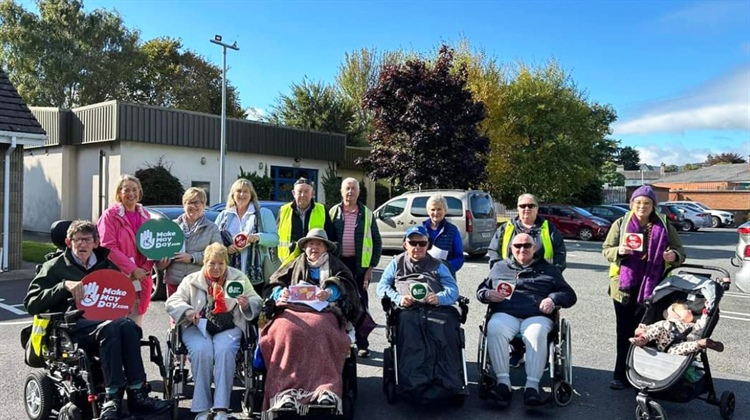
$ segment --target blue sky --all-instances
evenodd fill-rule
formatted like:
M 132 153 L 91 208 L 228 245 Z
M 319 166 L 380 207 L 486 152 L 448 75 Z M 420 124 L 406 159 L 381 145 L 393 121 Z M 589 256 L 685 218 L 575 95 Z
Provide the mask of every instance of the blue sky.
M 87 10 L 102 8 L 119 10 L 129 28 L 137 28 L 145 40 L 160 36 L 181 38 L 185 47 L 198 52 L 214 63 L 221 64 L 221 48 L 208 42 L 217 33 L 230 43 L 236 41 L 241 50 L 228 52 L 229 80 L 240 89 L 242 107 L 269 111 L 280 93 L 288 93 L 290 84 L 307 78 L 332 84 L 345 53 L 365 47 L 381 50 L 403 49 L 425 52 L 433 51 L 443 40 L 453 44 L 463 36 L 475 47 L 483 48 L 501 64 L 521 60 L 527 63 L 542 63 L 554 57 L 593 101 L 612 104 L 619 116 L 612 137 L 638 149 L 645 163 L 680 164 L 703 161 L 708 153 L 731 152 L 750 155 L 750 0 L 708 1 L 566 1 L 163 1 L 88 1 L 84 2 Z

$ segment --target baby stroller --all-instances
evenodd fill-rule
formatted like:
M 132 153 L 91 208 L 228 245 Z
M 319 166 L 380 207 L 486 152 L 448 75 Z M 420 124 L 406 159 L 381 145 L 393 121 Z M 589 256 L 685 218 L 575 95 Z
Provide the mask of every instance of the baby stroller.
M 433 332 L 429 325 L 431 320 L 437 325 L 454 322 L 456 308 L 452 306 L 429 307 L 421 304 L 408 308 L 397 307 L 386 295 L 381 302 L 386 315 L 386 324 L 387 338 L 390 346 L 384 350 L 383 363 L 383 388 L 388 404 L 396 403 L 398 392 L 414 402 L 429 403 L 444 400 L 447 396 L 455 406 L 463 406 L 465 397 L 468 393 L 468 382 L 465 352 L 465 334 L 461 325 L 467 320 L 469 299 L 460 295 L 457 303 L 460 309 L 460 322 L 456 322 L 456 331 L 442 333 L 442 326 Z M 404 350 L 404 345 L 415 340 L 400 340 L 398 333 L 402 316 L 408 312 L 411 316 L 416 314 L 422 323 L 414 326 L 415 337 L 421 335 L 433 336 L 431 340 L 416 345 L 424 347 L 419 349 L 413 348 Z M 445 352 L 449 345 L 460 350 L 460 360 L 447 360 Z M 448 342 L 443 343 L 446 347 L 442 349 L 434 348 L 436 340 L 441 337 Z M 407 369 L 419 375 L 400 375 L 399 371 Z M 420 361 L 413 355 L 424 356 Z M 416 361 L 422 366 L 412 366 Z M 405 352 L 410 356 L 399 356 Z
M 642 347 L 631 345 L 627 361 L 627 377 L 631 384 L 638 390 L 636 412 L 636 419 L 652 419 L 667 420 L 667 415 L 664 409 L 655 399 L 684 403 L 696 398 L 702 399 L 712 405 L 718 405 L 722 419 L 731 419 L 735 408 L 735 394 L 730 391 L 724 391 L 719 399 L 716 394 L 706 350 L 684 356 L 661 352 L 654 347 Z M 709 338 L 719 320 L 720 311 L 719 307 L 724 291 L 728 290 L 730 283 L 720 279 L 730 277 L 727 271 L 718 267 L 686 264 L 680 267 L 669 270 L 665 273 L 665 277 L 655 290 L 653 296 L 644 302 L 645 311 L 641 323 L 648 325 L 664 319 L 663 314 L 672 303 L 685 302 L 697 320 L 701 316 L 703 308 L 707 308 L 707 321 L 706 326 L 700 338 Z

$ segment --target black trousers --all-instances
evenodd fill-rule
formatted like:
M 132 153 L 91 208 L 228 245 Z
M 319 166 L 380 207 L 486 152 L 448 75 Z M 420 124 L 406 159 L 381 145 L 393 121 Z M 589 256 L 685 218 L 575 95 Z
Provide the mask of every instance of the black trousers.
M 365 271 L 360 268 L 355 256 L 349 257 L 341 257 L 340 259 L 352 273 L 358 289 L 360 301 L 363 308 L 369 313 L 369 298 L 367 289 L 364 288 L 364 277 Z M 369 343 L 368 336 L 360 334 L 359 330 L 355 329 L 355 342 L 358 348 L 363 349 L 369 349 Z
M 142 329 L 132 320 L 128 318 L 122 318 L 112 321 L 94 321 L 82 319 L 77 322 L 73 332 L 73 339 L 90 355 L 99 355 L 101 362 L 105 388 L 122 388 L 128 385 L 133 385 L 145 382 L 146 378 L 140 347 L 140 340 L 142 336 Z
M 630 299 L 624 303 L 613 300 L 616 318 L 616 362 L 613 377 L 616 379 L 627 382 L 626 371 L 626 365 L 629 348 L 631 344 L 629 338 L 633 337 L 635 330 L 640 322 L 643 312 L 642 307 L 636 303 L 635 299 Z

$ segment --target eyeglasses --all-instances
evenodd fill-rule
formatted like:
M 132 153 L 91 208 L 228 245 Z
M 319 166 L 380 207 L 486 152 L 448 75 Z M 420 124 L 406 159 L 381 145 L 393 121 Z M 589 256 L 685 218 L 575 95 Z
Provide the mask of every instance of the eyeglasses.
M 199 201 L 187 201 L 189 202 L 185 202 L 184 205 L 189 206 L 197 207 L 198 206 L 203 205 L 203 203 Z
M 529 249 L 534 245 L 531 243 L 522 243 L 518 244 L 512 244 L 513 247 L 517 249 L 521 249 L 521 248 L 525 249 Z
M 408 240 L 407 242 L 410 246 L 415 247 L 425 247 L 428 245 L 428 241 L 426 240 L 420 241 Z
M 528 204 L 518 204 L 518 208 L 525 209 L 532 209 L 537 207 L 537 205 L 532 203 Z
M 96 240 L 92 237 L 87 237 L 85 238 L 72 238 L 71 240 L 73 243 L 78 245 L 79 244 L 83 243 L 90 244 L 94 242 Z

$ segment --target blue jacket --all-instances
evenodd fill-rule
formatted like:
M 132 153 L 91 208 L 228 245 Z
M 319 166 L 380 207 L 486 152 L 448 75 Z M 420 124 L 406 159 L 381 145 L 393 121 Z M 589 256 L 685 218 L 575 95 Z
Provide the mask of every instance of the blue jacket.
M 423 222 L 423 225 L 428 231 L 432 245 L 448 252 L 446 260 L 454 273 L 461 269 L 465 260 L 463 252 L 463 246 L 460 232 L 456 226 L 448 221 L 444 218 L 438 226 L 436 230 L 431 229 L 431 220 L 429 219 Z

